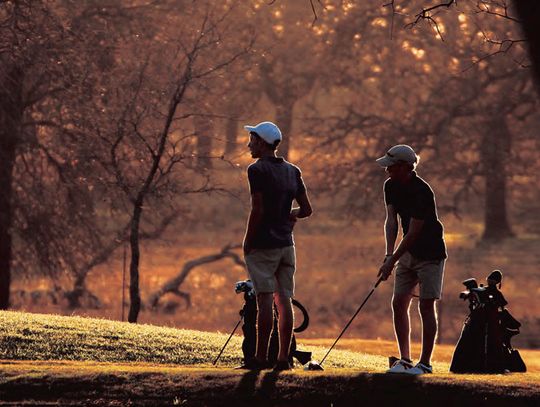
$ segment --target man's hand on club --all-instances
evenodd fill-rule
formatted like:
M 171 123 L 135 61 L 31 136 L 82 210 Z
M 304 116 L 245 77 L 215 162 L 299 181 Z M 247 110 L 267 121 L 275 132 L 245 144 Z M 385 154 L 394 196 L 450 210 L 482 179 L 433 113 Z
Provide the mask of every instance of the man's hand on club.
M 383 265 L 381 266 L 377 275 L 377 277 L 381 277 L 382 281 L 386 281 L 391 274 L 393 270 L 395 265 L 395 261 L 392 260 L 392 256 L 389 255 L 385 256 L 385 257 Z

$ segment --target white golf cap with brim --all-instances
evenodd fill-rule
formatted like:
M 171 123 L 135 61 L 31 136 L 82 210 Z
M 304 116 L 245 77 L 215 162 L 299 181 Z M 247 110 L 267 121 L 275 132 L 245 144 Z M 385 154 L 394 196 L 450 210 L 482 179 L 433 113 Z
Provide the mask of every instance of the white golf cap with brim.
M 380 166 L 384 167 L 388 167 L 393 165 L 399 162 L 405 162 L 410 164 L 414 164 L 418 162 L 418 157 L 414 151 L 410 146 L 401 144 L 402 145 L 396 145 L 390 148 L 386 154 L 382 157 L 378 158 L 376 161 Z
M 248 125 L 244 126 L 244 129 L 250 132 L 253 132 L 257 134 L 267 143 L 273 145 L 276 140 L 282 141 L 282 135 L 280 130 L 278 126 L 271 122 L 265 121 L 253 126 Z

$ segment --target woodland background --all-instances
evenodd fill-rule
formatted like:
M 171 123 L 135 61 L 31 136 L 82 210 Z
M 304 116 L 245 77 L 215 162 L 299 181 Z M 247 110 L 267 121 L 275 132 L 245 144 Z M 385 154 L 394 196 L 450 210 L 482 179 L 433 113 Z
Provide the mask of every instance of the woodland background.
M 353 1 L 162 0 L 158 1 L 104 0 L 24 0 L 0 2 L 0 308 L 35 312 L 86 315 L 195 329 L 230 331 L 238 319 L 243 299 L 233 291 L 235 281 L 247 278 L 239 249 L 250 205 L 245 170 L 251 161 L 242 125 L 275 120 L 285 137 L 278 153 L 301 166 L 315 212 L 312 218 L 298 223 L 295 234 L 298 251 L 297 298 L 309 309 L 313 323 L 304 336 L 335 337 L 371 287 L 384 254 L 382 185 L 386 175 L 373 161 L 396 143 L 410 143 L 422 158 L 417 172 L 433 186 L 449 249 L 439 341 L 455 343 L 468 308 L 458 297 L 464 278 L 484 279 L 495 267 L 504 271 L 503 289 L 512 313 L 525 325 L 515 344 L 538 348 L 540 331 L 539 218 L 538 158 L 540 114 L 531 55 L 517 11 L 504 1 L 435 2 L 432 10 L 421 0 L 380 3 Z M 348 334 L 364 338 L 392 338 L 389 282 L 382 284 Z

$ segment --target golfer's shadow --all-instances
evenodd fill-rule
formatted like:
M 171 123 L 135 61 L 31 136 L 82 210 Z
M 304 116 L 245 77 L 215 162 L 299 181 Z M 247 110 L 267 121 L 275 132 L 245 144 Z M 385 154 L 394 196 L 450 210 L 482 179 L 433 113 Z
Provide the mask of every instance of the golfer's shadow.
M 271 397 L 275 392 L 276 388 L 276 383 L 280 372 L 270 371 L 265 373 L 257 390 L 257 382 L 261 371 L 247 371 L 242 377 L 235 391 L 239 394 L 251 396 L 256 394 L 264 397 L 265 398 Z
M 280 372 L 276 371 L 270 371 L 265 374 L 262 380 L 260 385 L 259 392 L 263 397 L 267 398 L 271 398 L 274 394 L 276 390 L 276 383 Z
M 253 370 L 251 371 L 247 371 L 242 377 L 236 389 L 236 393 L 244 395 L 253 395 L 255 392 L 259 374 L 261 372 L 257 370 Z
M 373 373 L 369 374 L 360 374 L 354 378 L 359 388 L 366 387 L 371 389 L 371 391 L 380 391 L 386 394 L 386 396 L 391 398 L 395 396 L 398 400 L 404 394 L 409 391 L 417 385 L 419 381 L 419 377 L 415 375 L 401 374 L 377 373 Z

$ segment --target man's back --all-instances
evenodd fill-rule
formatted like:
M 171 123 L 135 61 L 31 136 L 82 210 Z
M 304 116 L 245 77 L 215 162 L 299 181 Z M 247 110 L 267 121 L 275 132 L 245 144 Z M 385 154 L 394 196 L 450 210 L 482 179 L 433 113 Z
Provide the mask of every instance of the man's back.
M 293 200 L 306 190 L 303 182 L 299 168 L 279 157 L 263 157 L 248 167 L 248 178 L 252 194 L 258 192 L 262 193 L 264 210 L 262 222 L 253 243 L 253 248 L 272 248 L 285 247 L 293 245 L 292 231 L 294 226 L 294 221 L 289 220 Z

